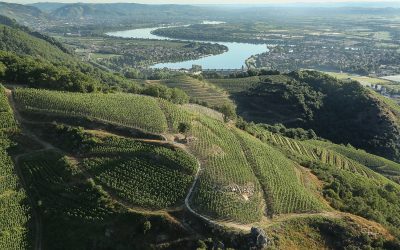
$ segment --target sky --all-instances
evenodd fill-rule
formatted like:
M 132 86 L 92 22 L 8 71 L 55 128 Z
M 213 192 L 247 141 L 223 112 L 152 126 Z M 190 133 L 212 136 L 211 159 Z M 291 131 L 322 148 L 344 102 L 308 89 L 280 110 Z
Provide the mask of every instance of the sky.
M 121 2 L 130 2 L 150 4 L 174 3 L 175 4 L 273 4 L 282 3 L 280 4 L 289 3 L 293 3 L 297 2 L 306 3 L 325 3 L 330 2 L 334 3 L 353 2 L 384 2 L 399 3 L 400 8 L 400 0 L 389 0 L 385 1 L 375 0 L 332 0 L 328 1 L 316 0 L 196 0 L 198 1 L 190 0 L 0 0 L 1 1 L 23 4 L 29 3 L 42 2 L 61 2 L 68 3 L 79 2 L 98 3 Z

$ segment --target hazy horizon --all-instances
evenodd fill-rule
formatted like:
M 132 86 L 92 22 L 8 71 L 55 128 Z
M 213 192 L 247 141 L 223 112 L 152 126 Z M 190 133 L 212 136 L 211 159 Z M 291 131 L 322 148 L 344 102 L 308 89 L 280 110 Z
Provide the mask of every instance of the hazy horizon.
M 247 5 L 258 4 L 256 5 L 265 4 L 283 5 L 288 4 L 308 4 L 308 3 L 325 5 L 334 4 L 368 4 L 375 3 L 378 5 L 383 4 L 387 4 L 400 3 L 400 0 L 388 0 L 384 1 L 370 0 L 355 0 L 351 1 L 345 0 L 333 0 L 329 1 L 313 0 L 252 0 L 211 0 L 203 0 L 194 2 L 189 0 L 174 0 L 170 1 L 166 0 L 153 0 L 149 1 L 145 0 L 1 0 L 5 2 L 23 4 L 28 4 L 42 2 L 74 3 L 115 3 L 131 3 L 154 4 L 189 4 L 193 5 L 204 4 L 230 4 L 235 5 L 240 4 Z

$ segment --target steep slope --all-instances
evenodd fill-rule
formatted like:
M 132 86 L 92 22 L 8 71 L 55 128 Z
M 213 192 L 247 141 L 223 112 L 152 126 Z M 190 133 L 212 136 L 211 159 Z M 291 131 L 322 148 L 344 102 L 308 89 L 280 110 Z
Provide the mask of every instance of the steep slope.
M 60 43 L 56 40 L 52 38 L 37 32 L 33 32 L 27 28 L 19 25 L 9 19 L 0 16 L 0 57 L 0 78 L 8 83 L 28 85 L 32 87 L 84 92 L 93 92 L 102 89 L 138 89 L 137 84 L 133 81 L 95 67 L 89 64 L 83 62 L 72 54 Z
M 49 37 L 44 36 L 40 37 L 36 37 L 31 34 L 27 33 L 30 30 L 23 30 L 22 27 L 13 25 L 8 22 L 2 22 L 5 24 L 0 24 L 0 50 L 8 51 L 9 52 L 13 52 L 19 55 L 28 56 L 33 56 L 37 57 L 54 62 L 70 63 L 75 60 L 71 54 L 66 53 L 66 49 L 62 45 L 57 43 L 56 41 Z M 37 35 L 40 33 L 34 33 Z
M 392 160 L 400 161 L 400 124 L 399 120 L 400 114 L 398 105 L 379 96 L 356 82 L 341 81 L 315 71 L 300 71 L 281 76 L 265 76 L 257 85 L 251 77 L 248 82 L 252 87 L 243 91 L 234 91 L 231 96 L 236 101 L 238 113 L 249 121 L 259 122 L 272 124 L 281 123 L 289 127 L 300 127 L 314 130 L 318 136 L 328 139 L 336 143 L 349 143 L 356 147 L 361 148 Z M 241 78 L 242 83 L 247 83 L 247 78 Z
M 219 107 L 225 103 L 232 103 L 225 92 L 215 86 L 211 84 L 206 81 L 202 81 L 188 76 L 181 76 L 170 79 L 155 81 L 156 83 L 160 83 L 172 88 L 179 88 L 183 90 L 192 100 L 192 101 L 200 103 L 204 106 Z
M 273 174 L 284 159 L 271 148 L 265 148 L 265 152 L 261 151 L 255 152 L 253 158 L 257 159 L 253 166 L 254 160 L 248 159 L 249 138 L 238 132 L 236 128 L 231 129 L 221 121 L 189 111 L 162 100 L 157 100 L 160 106 L 148 105 L 148 103 L 153 103 L 155 99 L 148 97 L 131 95 L 109 94 L 100 96 L 89 94 L 78 95 L 58 92 L 24 89 L 15 90 L 15 97 L 18 103 L 25 111 L 45 113 L 61 114 L 65 116 L 80 115 L 96 118 L 99 111 L 109 121 L 130 127 L 130 122 L 120 122 L 119 117 L 130 117 L 134 119 L 133 127 L 150 132 L 169 134 L 178 132 L 179 125 L 186 122 L 193 124 L 189 135 L 195 139 L 186 145 L 194 155 L 200 160 L 202 167 L 198 183 L 192 197 L 193 206 L 195 210 L 217 219 L 224 220 L 230 220 L 243 223 L 259 221 L 265 212 L 265 202 L 263 197 L 267 196 L 270 202 L 277 204 L 272 211 L 266 210 L 270 214 L 276 214 L 293 212 L 318 211 L 324 209 L 324 205 L 317 199 L 315 194 L 298 180 L 294 182 L 293 178 L 297 178 L 295 165 L 288 160 L 282 164 L 287 165 L 287 171 L 280 174 Z M 116 111 L 91 104 L 94 109 L 86 110 L 84 102 L 90 103 L 92 98 L 120 111 Z M 293 182 L 293 188 L 285 190 L 285 196 L 277 186 L 283 177 L 288 178 L 288 182 Z M 277 157 L 275 165 L 265 168 L 259 165 L 266 160 Z M 259 182 L 268 183 L 264 178 L 272 178 L 273 184 L 264 190 Z M 293 206 L 285 207 L 282 203 L 286 199 L 286 195 L 293 202 Z M 260 179 L 255 174 L 255 168 L 262 168 Z M 159 113 L 160 107 L 164 114 L 153 117 L 148 115 Z M 131 116 L 126 116 L 121 115 L 129 110 Z M 130 107 L 133 103 L 135 107 L 135 114 Z M 148 117 L 147 122 L 140 122 L 144 117 Z M 118 100 L 116 105 L 111 104 L 113 99 Z M 243 146 L 240 141 L 243 136 Z M 112 113 L 118 116 L 113 117 Z M 249 144 L 258 143 L 255 141 Z
M 101 122 L 126 127 L 130 135 L 133 129 L 162 134 L 168 140 L 162 142 L 144 138 L 143 142 L 182 148 L 197 158 L 200 164 L 200 172 L 194 183 L 194 191 L 187 194 L 187 207 L 207 223 L 249 230 L 252 225 L 268 229 L 278 223 L 285 227 L 291 227 L 292 218 L 299 218 L 302 224 L 299 232 L 335 227 L 347 233 L 344 237 L 348 245 L 370 244 L 358 239 L 365 236 L 353 228 L 366 228 L 375 234 L 370 239 L 373 244 L 389 244 L 392 234 L 398 237 L 398 217 L 400 206 L 395 198 L 400 194 L 400 186 L 356 161 L 323 146 L 314 146 L 281 137 L 270 136 L 266 139 L 258 134 L 258 139 L 228 123 L 168 102 L 164 100 L 135 95 L 108 94 L 100 96 L 96 94 L 82 94 L 26 89 L 18 89 L 13 94 L 22 115 L 30 119 L 30 126 L 40 137 L 77 156 L 71 159 L 74 176 L 83 175 L 91 178 L 109 194 L 125 204 L 134 204 L 143 208 L 156 208 L 155 203 L 167 206 L 183 198 L 176 197 L 166 202 L 165 198 L 174 196 L 165 188 L 173 182 L 178 190 L 187 189 L 188 185 L 173 179 L 186 180 L 184 176 L 167 174 L 158 175 L 159 171 L 176 170 L 193 174 L 194 166 L 182 157 L 165 149 L 153 151 L 145 146 L 146 150 L 155 153 L 141 155 L 141 144 L 128 139 L 111 137 L 105 132 L 91 132 L 50 123 L 54 121 L 75 124 L 78 120 L 76 116 L 94 118 L 100 114 L 107 118 Z M 114 103 L 110 109 L 100 107 L 89 109 L 86 104 L 99 98 L 105 103 Z M 380 225 L 336 210 L 350 212 L 382 224 L 390 233 Z M 128 177 L 132 171 L 143 178 L 131 183 Z M 323 242 L 324 233 L 320 231 L 318 244 L 328 246 L 332 243 Z M 295 235 L 280 234 L 288 241 L 295 241 Z M 153 111 L 158 115 L 149 122 L 143 122 Z M 134 123 L 122 122 L 127 112 Z M 171 156 L 173 164 L 162 165 L 168 161 L 163 160 L 165 156 Z M 79 123 L 83 126 L 92 126 L 95 120 Z M 189 130 L 181 131 L 182 123 L 190 124 Z M 133 161 L 130 157 L 147 157 L 147 162 L 137 159 Z M 153 188 L 155 179 L 160 186 L 157 191 Z M 135 163 L 143 166 L 142 172 L 136 168 Z M 169 176 L 167 183 L 161 176 Z M 153 129 L 159 124 L 163 124 L 158 130 Z M 274 137 L 275 144 L 267 139 Z M 276 244 L 285 244 L 281 240 Z M 141 183 L 141 188 L 134 186 Z M 184 194 L 177 191 L 178 196 Z M 146 113 L 141 112 L 146 107 Z
M 14 168 L 14 164 L 10 156 L 7 151 L 13 146 L 8 132 L 17 130 L 17 126 L 7 99 L 3 86 L 0 85 L 0 177 L 1 181 L 0 192 L 0 211 L 2 211 L 0 217 L 0 226 L 1 230 L 0 239 L 0 249 L 27 249 L 34 245 L 30 238 L 32 235 L 31 229 L 29 226 L 31 222 L 31 214 L 30 205 L 27 199 L 26 193 L 22 186 L 21 180 L 18 176 Z

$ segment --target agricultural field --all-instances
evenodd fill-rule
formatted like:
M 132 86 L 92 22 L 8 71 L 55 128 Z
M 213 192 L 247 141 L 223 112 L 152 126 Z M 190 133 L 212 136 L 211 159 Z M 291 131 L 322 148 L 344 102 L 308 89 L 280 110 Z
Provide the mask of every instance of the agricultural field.
M 126 100 L 130 100 L 130 105 L 136 105 L 140 108 L 142 99 L 151 105 L 154 101 L 163 113 L 159 117 L 166 117 L 165 124 L 171 132 L 177 133 L 179 124 L 185 122 L 191 124 L 191 128 L 187 135 L 191 139 L 187 146 L 193 154 L 201 163 L 201 170 L 199 179 L 194 192 L 191 197 L 191 202 L 195 210 L 216 219 L 246 223 L 260 220 L 265 212 L 265 198 L 269 199 L 256 175 L 252 164 L 246 156 L 248 151 L 237 139 L 239 135 L 227 125 L 219 120 L 198 112 L 193 112 L 184 107 L 170 103 L 164 100 L 134 95 L 111 95 L 87 94 L 75 99 L 65 101 L 67 109 L 64 105 L 54 106 L 55 101 L 68 97 L 68 93 L 28 90 L 17 90 L 15 94 L 16 100 L 29 110 L 47 112 L 46 107 L 50 110 L 61 110 L 65 112 L 71 109 L 75 112 L 86 114 L 79 110 L 75 111 L 71 105 L 75 102 L 75 106 L 86 108 L 85 104 L 80 106 L 79 102 L 93 103 L 92 98 L 97 97 L 107 103 L 109 98 L 112 103 L 122 103 Z M 162 163 L 167 161 L 156 161 L 148 156 L 143 159 L 143 151 L 152 149 L 140 144 L 122 140 L 115 142 L 108 142 L 103 145 L 93 149 L 93 162 L 91 157 L 85 161 L 84 168 L 93 176 L 94 180 L 109 188 L 122 199 L 140 206 L 161 207 L 173 206 L 177 201 L 181 200 L 191 182 L 195 167 L 191 164 L 171 164 L 175 166 L 186 166 L 185 174 Z M 274 190 L 271 195 L 276 196 L 274 213 L 305 212 L 319 211 L 322 207 L 307 189 L 300 185 L 288 191 L 288 199 L 293 200 L 293 204 L 285 208 L 281 203 L 286 196 L 279 191 L 276 186 L 283 176 L 273 175 L 268 171 L 276 171 L 274 166 L 263 170 L 264 178 L 268 176 L 275 181 L 267 188 Z M 295 174 L 294 166 L 282 155 L 267 147 L 266 151 L 258 151 L 253 155 L 259 165 L 265 163 L 265 159 L 276 159 L 277 165 L 281 161 L 285 161 L 288 165 L 290 175 L 282 174 L 288 178 L 292 178 Z M 137 113 L 130 116 L 131 120 L 141 120 L 141 114 Z M 159 182 L 158 189 L 151 189 L 153 181 Z M 91 110 L 87 106 L 90 116 L 97 114 L 98 110 Z M 118 114 L 124 113 L 123 109 L 133 106 L 124 105 Z M 160 159 L 157 152 L 150 154 L 156 159 Z M 143 126 L 142 129 L 152 131 L 152 127 Z M 120 156 L 111 159 L 108 154 Z M 108 116 L 111 122 L 115 123 L 112 116 Z M 175 190 L 174 195 L 171 195 L 170 190 Z M 121 148 L 117 145 L 126 145 Z
M 174 149 L 138 142 L 132 140 L 115 137 L 106 137 L 88 149 L 88 157 L 83 160 L 82 167 L 83 171 L 91 175 L 94 181 L 113 193 L 122 201 L 136 206 L 152 208 L 162 208 L 171 207 L 182 203 L 185 196 L 194 180 L 194 174 L 196 173 L 198 166 L 196 159 L 180 149 Z
M 195 139 L 187 145 L 202 164 L 202 169 L 197 188 L 193 194 L 192 203 L 196 210 L 218 219 L 238 221 L 244 223 L 259 220 L 264 213 L 272 215 L 292 212 L 319 211 L 324 209 L 312 192 L 298 182 L 293 183 L 293 189 L 287 190 L 286 195 L 279 191 L 279 184 L 282 178 L 297 178 L 294 164 L 277 151 L 265 145 L 266 149 L 258 152 L 248 159 L 248 144 L 242 145 L 241 140 L 249 139 L 242 133 L 216 120 L 203 116 L 196 116 L 187 112 L 179 111 L 179 107 L 165 104 L 167 121 L 184 122 L 191 121 L 193 127 L 189 133 Z M 281 161 L 285 162 L 287 171 L 281 175 L 275 171 Z M 284 206 L 285 199 L 289 199 L 294 203 L 289 206 Z M 270 211 L 267 207 L 273 202 L 274 206 Z M 253 138 L 252 144 L 262 143 Z M 267 166 L 262 164 L 275 160 Z M 262 171 L 263 175 L 257 176 L 258 171 Z M 268 177 L 269 186 L 265 184 Z
M 48 213 L 49 216 L 69 218 L 72 220 L 77 219 L 92 221 L 100 220 L 112 214 L 107 207 L 109 205 L 98 191 L 96 186 L 92 183 L 81 180 L 81 182 L 75 182 L 80 178 L 74 175 L 74 167 L 65 156 L 53 151 L 44 151 L 30 154 L 21 158 L 21 169 L 29 187 L 30 195 L 33 195 L 37 201 L 41 201 L 42 209 L 40 205 L 41 213 Z
M 330 175 L 342 176 L 347 180 L 353 180 L 355 187 L 366 182 L 374 193 L 383 185 L 395 184 L 379 174 L 364 166 L 365 162 L 332 148 L 287 138 L 267 131 L 258 131 L 255 137 L 211 115 L 206 115 L 207 110 L 173 104 L 165 100 L 135 95 L 117 95 L 81 94 L 86 97 L 77 99 L 75 105 L 98 96 L 107 104 L 109 99 L 118 104 L 130 99 L 130 104 L 141 107 L 143 99 L 148 103 L 153 103 L 165 119 L 163 133 L 169 138 L 192 154 L 191 156 L 182 150 L 133 140 L 94 132 L 95 137 L 87 135 L 90 131 L 69 134 L 79 148 L 69 144 L 70 152 L 78 152 L 80 162 L 75 164 L 73 160 L 55 155 L 48 163 L 40 154 L 24 159 L 25 172 L 27 176 L 42 172 L 29 179 L 32 181 L 40 177 L 51 181 L 47 186 L 55 185 L 59 182 L 66 182 L 73 187 L 75 182 L 69 182 L 83 177 L 91 179 L 78 185 L 87 185 L 96 189 L 106 200 L 93 196 L 94 201 L 99 199 L 104 202 L 110 198 L 123 204 L 136 207 L 152 209 L 162 209 L 176 207 L 182 203 L 195 179 L 196 181 L 193 191 L 189 196 L 188 203 L 194 211 L 216 222 L 238 224 L 261 223 L 266 217 L 271 220 L 290 214 L 314 214 L 329 213 L 333 209 L 328 205 L 341 209 L 335 197 L 320 191 L 330 189 Z M 34 91 L 27 89 L 23 91 L 33 96 L 23 101 L 17 97 L 21 90 L 16 90 L 15 97 L 18 102 L 35 104 L 32 100 L 44 100 L 37 105 L 25 110 L 46 112 L 46 107 L 54 110 L 53 96 L 67 97 L 67 93 L 47 91 Z M 67 216 L 74 216 L 102 220 L 107 218 L 95 217 L 88 212 L 104 207 L 100 201 L 84 206 L 89 211 L 74 208 L 73 212 L 66 211 Z M 182 123 L 190 124 L 190 129 L 183 134 L 188 141 L 181 143 L 182 135 L 179 128 Z M 52 140 L 60 139 L 63 143 L 71 143 L 59 132 Z M 308 167 L 325 182 L 320 182 L 303 167 Z M 142 119 L 141 113 L 137 112 L 130 116 L 131 120 Z M 198 168 L 197 159 L 201 165 L 198 179 L 194 178 Z M 54 170 L 60 177 L 45 177 Z M 43 202 L 53 205 L 50 198 L 42 197 Z M 385 218 L 383 222 L 390 226 L 396 225 Z M 152 127 L 141 126 L 143 130 L 151 131 Z M 53 167 L 51 171 L 47 168 L 58 164 L 62 167 Z M 329 205 L 323 199 L 326 195 L 329 199 Z M 320 168 L 326 168 L 330 172 L 325 172 Z M 58 145 L 67 151 L 68 147 Z M 394 168 L 387 168 L 386 174 Z M 110 115 L 110 123 L 115 123 Z M 127 106 L 120 106 L 123 111 Z
M 0 214 L 0 249 L 27 249 L 32 247 L 32 235 L 30 230 L 31 216 L 30 206 L 27 201 L 27 195 L 25 191 L 22 187 L 10 156 L 8 155 L 7 151 L 11 146 L 11 142 L 7 132 L 11 130 L 16 130 L 16 124 L 5 94 L 3 86 L 0 85 L 0 169 L 0 178 L 1 182 L 0 187 L 0 211 L 3 211 Z
M 296 167 L 295 163 L 290 160 L 283 154 L 277 150 L 246 133 L 239 130 L 234 131 L 238 139 L 241 143 L 247 158 L 259 180 L 263 188 L 267 205 L 267 214 L 272 217 L 276 214 L 308 212 L 317 212 L 328 208 L 317 198 L 316 191 L 313 193 L 311 189 L 301 178 L 297 173 L 301 171 Z
M 91 118 L 97 120 L 104 121 L 118 125 L 140 129 L 155 133 L 162 133 L 167 129 L 167 125 L 165 117 L 158 104 L 156 99 L 144 96 L 125 94 L 94 94 L 72 93 L 30 89 L 17 89 L 14 93 L 14 97 L 20 106 L 25 110 L 65 115 Z
M 353 158 L 348 156 L 325 145 L 321 142 L 321 144 L 314 143 L 309 143 L 309 141 L 300 141 L 272 133 L 268 131 L 261 131 L 257 131 L 257 137 L 261 138 L 262 141 L 269 143 L 274 146 L 279 146 L 286 152 L 290 154 L 298 156 L 302 160 L 315 161 L 330 165 L 340 169 L 344 170 L 364 176 L 373 179 L 382 180 L 381 176 L 377 174 L 370 169 L 364 166 L 364 162 L 360 162 Z M 318 141 L 312 141 L 315 142 L 320 142 Z
M 250 88 L 255 86 L 261 82 L 266 80 L 267 79 L 268 79 L 275 82 L 282 82 L 287 80 L 288 78 L 286 76 L 282 75 L 264 75 L 262 76 L 256 76 L 240 78 L 233 78 L 211 79 L 207 79 L 207 81 L 226 91 L 230 94 L 233 94 L 249 90 Z
M 353 147 L 349 146 L 340 145 L 327 142 L 314 140 L 310 140 L 305 142 L 305 143 L 322 148 L 332 150 L 369 168 L 398 183 L 400 183 L 400 164 L 375 155 L 370 154 L 363 150 L 357 149 Z
M 49 150 L 30 154 L 21 158 L 21 166 L 23 174 L 29 185 L 29 195 L 35 199 L 41 217 L 42 227 L 42 248 L 47 249 L 83 249 L 87 246 L 95 243 L 101 245 L 101 248 L 113 249 L 116 245 L 123 249 L 131 249 L 140 244 L 153 244 L 163 242 L 157 236 L 160 230 L 165 236 L 164 240 L 176 237 L 185 237 L 186 233 L 164 216 L 138 213 L 131 211 L 117 202 L 99 185 L 92 179 L 87 177 L 77 168 L 76 163 L 70 158 L 52 150 Z M 147 231 L 142 231 L 145 223 L 155 228 Z M 23 248 L 1 248 L 4 249 L 27 249 Z
M 171 79 L 156 81 L 156 83 L 160 83 L 172 88 L 179 88 L 186 92 L 187 95 L 194 101 L 210 107 L 217 107 L 222 105 L 225 103 L 232 103 L 228 96 L 224 91 L 209 83 L 205 80 L 201 81 L 197 79 L 191 77 L 185 76 L 181 76 L 183 77 L 178 77 Z
M 190 112 L 196 113 L 199 115 L 204 115 L 214 119 L 218 120 L 222 122 L 223 120 L 223 114 L 213 109 L 209 108 L 196 104 L 185 104 L 184 107 L 186 109 Z
M 12 129 L 16 127 L 16 122 L 13 115 L 12 111 L 8 103 L 8 99 L 6 95 L 4 87 L 0 84 L 0 118 L 1 116 L 0 123 L 0 130 L 8 129 Z

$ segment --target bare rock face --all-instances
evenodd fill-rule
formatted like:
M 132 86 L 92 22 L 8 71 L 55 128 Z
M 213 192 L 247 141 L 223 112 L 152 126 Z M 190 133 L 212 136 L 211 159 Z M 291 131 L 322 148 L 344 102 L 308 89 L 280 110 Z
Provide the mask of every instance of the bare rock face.
M 255 245 L 258 249 L 262 249 L 266 247 L 268 244 L 268 238 L 264 230 L 260 228 L 254 227 L 252 227 L 251 230 L 250 235 L 251 233 L 251 237 Z

